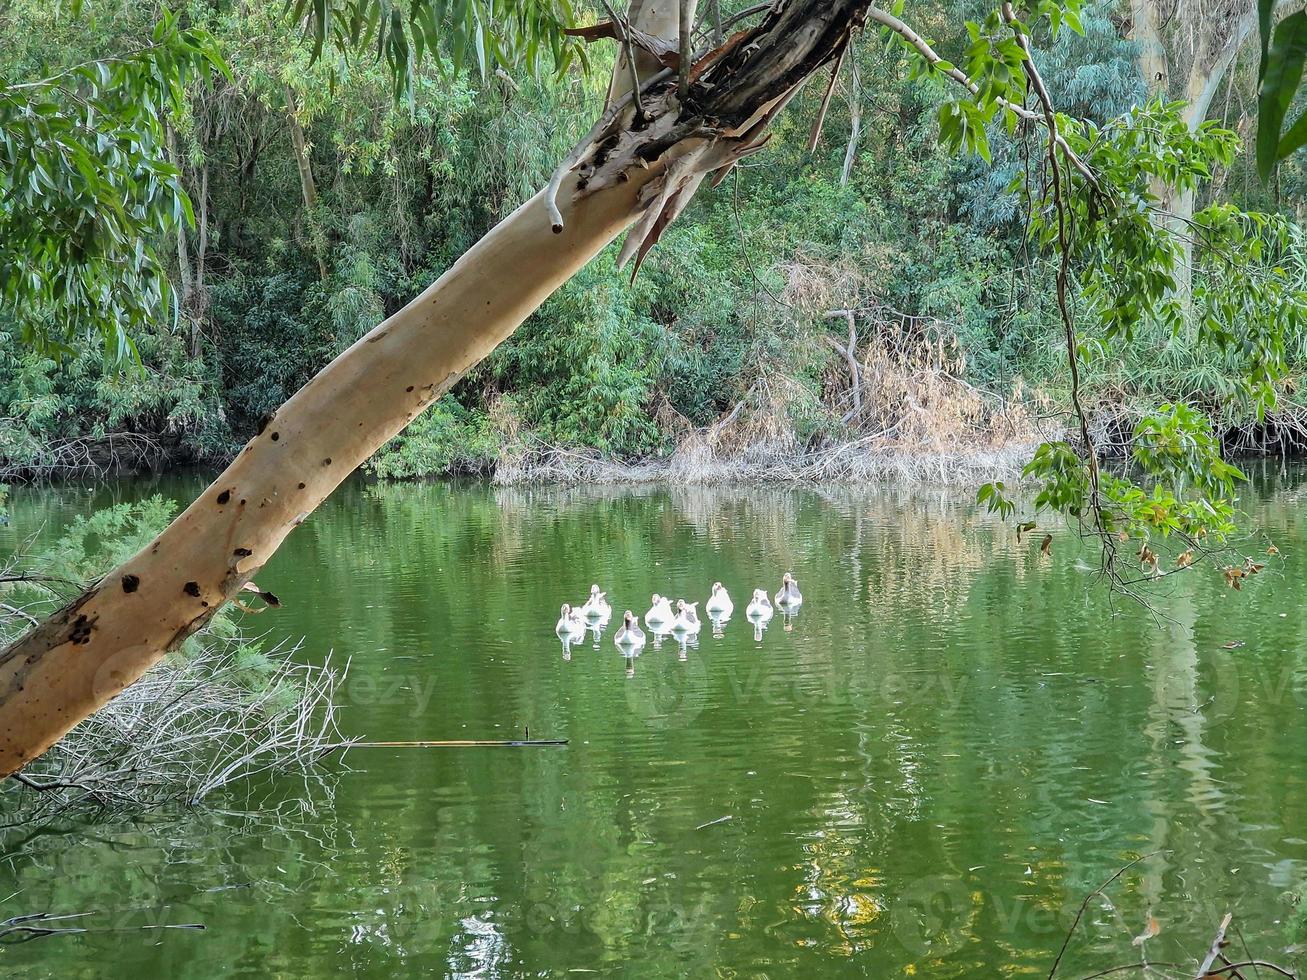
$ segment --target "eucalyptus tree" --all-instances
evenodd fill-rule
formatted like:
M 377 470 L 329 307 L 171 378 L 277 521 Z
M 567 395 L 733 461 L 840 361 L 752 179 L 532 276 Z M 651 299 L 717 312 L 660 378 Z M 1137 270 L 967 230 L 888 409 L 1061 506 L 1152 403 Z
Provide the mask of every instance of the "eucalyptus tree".
M 1079 0 L 1037 0 L 1019 10 L 1006 1 L 967 29 L 970 40 L 958 65 L 948 61 L 897 13 L 861 0 L 777 0 L 693 35 L 693 0 L 634 0 L 628 13 L 578 28 L 566 0 L 470 0 L 459 4 L 414 0 L 405 19 L 387 0 L 302 0 L 293 7 L 322 50 L 368 47 L 388 66 L 396 96 L 411 98 L 413 64 L 439 44 L 459 64 L 487 75 L 504 64 L 562 65 L 584 56 L 583 42 L 618 46 L 605 106 L 590 132 L 560 162 L 546 186 L 500 222 L 417 297 L 338 356 L 272 415 L 218 479 L 157 538 L 0 655 L 0 773 L 15 772 L 208 621 L 219 607 L 248 591 L 278 602 L 251 581 L 279 546 L 347 475 L 460 379 L 590 259 L 626 231 L 618 258 L 637 267 L 707 178 L 717 183 L 741 160 L 765 148 L 770 125 L 808 80 L 830 65 L 833 76 L 862 29 L 871 24 L 912 53 L 920 71 L 954 87 L 959 96 L 940 105 L 940 136 L 956 150 L 988 156 L 988 131 L 998 126 L 1029 134 L 1041 146 L 1039 180 L 1027 191 L 1032 234 L 1054 257 L 1076 435 L 1042 444 L 1026 472 L 1041 488 L 1033 506 L 1080 522 L 1103 542 L 1106 569 L 1123 585 L 1114 556 L 1119 541 L 1139 544 L 1142 562 L 1154 536 L 1175 536 L 1191 547 L 1183 563 L 1231 530 L 1235 470 L 1223 461 L 1208 420 L 1182 405 L 1163 406 L 1139 424 L 1135 459 L 1142 481 L 1102 473 L 1078 385 L 1083 349 L 1076 328 L 1072 273 L 1106 340 L 1128 344 L 1139 321 L 1157 314 L 1180 330 L 1182 316 L 1170 296 L 1179 273 L 1180 245 L 1148 219 L 1151 183 L 1190 184 L 1234 150 L 1230 139 L 1206 125 L 1192 131 L 1168 105 L 1153 105 L 1099 127 L 1060 116 L 1035 65 L 1032 38 L 1078 26 Z M 1194 219 L 1220 273 L 1197 303 L 1197 338 L 1239 351 L 1249 399 L 1267 405 L 1284 370 L 1284 332 L 1300 320 L 1305 302 L 1276 264 L 1289 232 L 1271 220 L 1213 206 Z M 177 71 L 223 68 L 204 37 L 167 24 L 154 51 L 171 51 Z M 81 104 L 86 92 L 75 86 L 51 96 L 52 111 L 26 104 L 17 85 L 0 89 L 19 120 Z M 25 289 L 44 289 L 63 263 L 76 270 L 89 251 L 37 253 Z M 189 211 L 163 155 L 159 122 L 145 119 L 155 164 L 179 222 Z M 44 150 L 21 157 L 35 181 L 27 204 L 42 216 L 41 175 L 29 161 L 62 159 Z M 1002 485 L 989 485 L 980 499 L 1006 516 L 1017 511 Z M 68 127 L 90 147 L 101 148 L 93 115 Z M 151 212 L 130 208 L 137 225 L 120 229 L 141 243 Z M 11 204 L 0 220 L 19 228 L 31 217 Z M 149 249 L 137 243 L 139 269 L 158 277 Z M 25 300 L 35 313 L 60 299 L 57 292 Z M 63 225 L 56 218 L 45 231 L 57 250 Z M 23 269 L 22 256 L 9 254 L 2 269 Z M 91 181 L 71 157 L 72 180 Z
M 1240 50 L 1252 34 L 1257 19 L 1256 0 L 1198 0 L 1194 2 L 1172 2 L 1168 0 L 1130 0 L 1133 35 L 1139 47 L 1139 64 L 1147 86 L 1159 98 L 1179 100 L 1183 120 L 1194 131 L 1207 119 L 1220 86 L 1232 69 Z M 1183 242 L 1193 218 L 1198 187 L 1194 186 L 1159 186 L 1156 190 L 1163 219 L 1170 221 Z M 1187 250 L 1181 273 L 1181 292 L 1188 291 L 1191 255 Z
M 561 162 L 547 186 L 493 229 L 423 293 L 338 357 L 274 414 L 216 482 L 149 546 L 96 584 L 0 657 L 0 771 L 14 772 L 206 622 L 218 607 L 239 594 L 285 538 L 355 467 L 441 395 L 595 254 L 633 224 L 622 255 L 638 262 L 707 176 L 762 148 L 770 122 L 812 74 L 841 54 L 868 13 L 866 0 L 803 0 L 763 13 L 762 20 L 708 50 L 692 52 L 687 10 L 665 0 L 643 0 L 624 18 L 609 19 L 606 29 L 621 45 L 606 108 L 586 139 Z M 383 4 L 362 2 L 349 9 L 321 3 L 300 5 L 323 43 L 336 36 L 379 44 L 402 90 L 412 54 L 440 30 L 442 17 L 484 16 L 488 19 L 452 36 L 480 41 L 461 54 L 489 64 L 490 58 L 539 57 L 542 37 L 564 58 L 565 21 L 555 5 L 415 5 L 408 25 L 395 12 L 382 23 Z

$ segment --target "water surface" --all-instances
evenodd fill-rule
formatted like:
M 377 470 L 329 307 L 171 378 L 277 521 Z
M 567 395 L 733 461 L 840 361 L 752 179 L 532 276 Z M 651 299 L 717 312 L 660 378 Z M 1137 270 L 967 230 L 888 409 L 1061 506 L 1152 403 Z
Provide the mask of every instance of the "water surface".
M 75 832 L 9 838 L 0 877 L 5 912 L 100 910 L 100 925 L 204 922 L 205 933 L 109 931 L 0 948 L 0 972 L 27 977 L 557 976 L 574 972 L 645 977 L 1045 975 L 1083 896 L 1124 864 L 1154 851 L 1090 905 L 1058 975 L 1078 976 L 1141 957 L 1130 940 L 1154 916 L 1162 931 L 1142 948 L 1151 961 L 1200 957 L 1227 909 L 1258 955 L 1293 964 L 1301 933 L 1295 893 L 1307 884 L 1307 650 L 1299 613 L 1307 588 L 1301 473 L 1264 475 L 1245 502 L 1283 553 L 1244 593 L 1231 593 L 1215 571 L 1173 577 L 1154 593 L 1169 623 L 1104 594 L 1070 536 L 1059 532 L 1050 557 L 949 494 L 926 492 L 659 489 L 629 492 L 349 483 L 293 535 L 257 580 L 285 603 L 249 626 L 305 639 L 300 657 L 351 661 L 342 725 L 350 734 L 373 739 L 568 738 L 566 748 L 353 751 L 349 770 L 313 792 L 310 809 L 251 816 L 232 800 L 215 812 L 83 826 Z M 644 612 L 654 591 L 703 601 L 713 580 L 724 581 L 741 609 L 717 636 L 647 648 L 630 670 L 606 633 L 565 653 L 551 632 L 560 606 L 600 582 L 619 607 Z M 76 514 L 157 491 L 187 501 L 201 484 L 174 478 L 97 487 L 15 488 L 0 554 L 36 531 L 47 541 Z M 753 586 L 775 591 L 786 569 L 798 576 L 807 600 L 790 626 L 776 618 L 759 639 L 740 613 Z

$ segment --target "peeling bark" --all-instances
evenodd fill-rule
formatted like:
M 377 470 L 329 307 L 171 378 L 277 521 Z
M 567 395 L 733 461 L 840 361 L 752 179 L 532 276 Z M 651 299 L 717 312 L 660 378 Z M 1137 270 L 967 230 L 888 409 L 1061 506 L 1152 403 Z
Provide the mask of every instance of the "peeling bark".
M 796 0 L 695 63 L 684 100 L 678 97 L 676 77 L 656 67 L 649 71 L 643 125 L 632 129 L 633 106 L 627 106 L 578 153 L 563 175 L 493 229 L 426 290 L 335 359 L 279 409 L 221 476 L 154 541 L 0 655 L 0 775 L 12 774 L 138 677 L 239 593 L 282 543 L 342 480 L 512 333 L 525 318 L 624 229 L 636 224 L 623 255 L 642 255 L 687 202 L 704 177 L 763 145 L 767 124 L 806 79 L 839 54 L 867 14 L 867 0 Z M 675 40 L 676 0 L 643 0 L 633 22 L 644 31 Z M 617 71 L 613 85 L 619 89 L 625 73 Z

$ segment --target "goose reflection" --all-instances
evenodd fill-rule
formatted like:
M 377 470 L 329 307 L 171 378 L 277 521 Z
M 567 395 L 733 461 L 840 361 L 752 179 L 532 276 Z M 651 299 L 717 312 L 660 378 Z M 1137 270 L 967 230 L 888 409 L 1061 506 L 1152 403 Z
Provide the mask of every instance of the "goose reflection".
M 792 632 L 794 627 L 794 621 L 798 618 L 799 612 L 799 607 L 795 606 L 790 608 L 782 608 L 782 624 L 784 632 Z
M 670 622 L 663 622 L 656 626 L 647 622 L 646 625 L 650 626 L 650 632 L 653 637 L 653 647 L 657 649 L 661 648 L 663 639 L 672 634 Z
M 710 617 L 712 638 L 716 639 L 720 639 L 724 638 L 724 629 L 725 625 L 731 618 L 729 614 L 724 614 L 720 615 L 715 615 Z
M 755 589 L 751 600 L 746 609 L 746 618 L 754 625 L 754 642 L 760 642 L 764 631 L 774 614 L 771 602 L 764 589 Z
M 688 660 L 688 649 L 691 648 L 697 650 L 699 646 L 698 638 L 697 634 L 689 633 L 684 634 L 678 634 L 676 637 L 678 644 L 678 660 L 683 662 Z

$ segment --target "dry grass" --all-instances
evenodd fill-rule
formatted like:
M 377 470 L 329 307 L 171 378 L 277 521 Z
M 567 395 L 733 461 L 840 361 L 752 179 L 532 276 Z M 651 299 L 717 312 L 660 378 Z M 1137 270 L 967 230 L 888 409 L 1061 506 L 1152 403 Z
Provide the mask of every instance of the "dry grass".
M 336 727 L 336 700 L 346 670 L 297 662 L 295 645 L 281 644 L 264 653 L 253 653 L 247 641 L 199 634 L 198 653 L 173 653 L 25 768 L 0 797 L 0 830 L 43 823 L 64 815 L 82 812 L 132 812 L 172 804 L 192 807 L 220 790 L 253 792 L 263 773 L 313 775 L 322 756 L 347 744 Z M 0 610 L 0 641 L 21 631 L 30 617 L 26 610 L 10 606 Z
M 500 464 L 495 476 L 497 483 L 633 483 L 665 480 L 694 484 L 760 482 L 924 482 L 964 485 L 995 478 L 1016 478 L 1037 442 L 1046 437 L 1037 422 L 1048 401 L 1041 393 L 1027 391 L 1019 379 L 1007 393 L 986 392 L 965 380 L 966 364 L 949 325 L 935 319 L 906 316 L 861 298 L 856 275 L 847 270 L 797 263 L 786 268 L 788 286 L 781 299 L 792 322 L 787 327 L 799 357 L 825 358 L 819 393 L 815 398 L 811 383 L 795 381 L 778 364 L 760 368 L 743 399 L 712 425 L 699 430 L 682 423 L 665 429 L 680 434 L 671 456 L 627 465 L 594 452 L 540 444 L 524 445 Z M 836 306 L 837 296 L 853 297 L 851 305 Z

